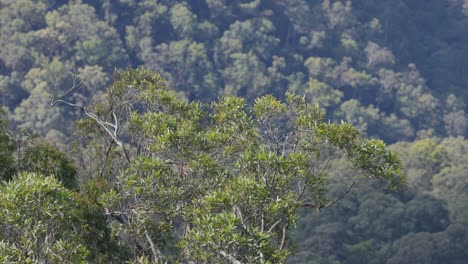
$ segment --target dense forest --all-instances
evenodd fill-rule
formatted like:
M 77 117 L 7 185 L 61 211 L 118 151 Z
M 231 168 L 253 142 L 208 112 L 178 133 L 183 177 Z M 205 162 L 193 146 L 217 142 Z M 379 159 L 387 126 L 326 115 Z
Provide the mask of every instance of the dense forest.
M 468 45 L 468 0 L 145 0 L 0 0 L 0 127 L 0 261 L 29 263 L 350 263 L 465 263 L 468 258 L 468 131 L 467 123 Z

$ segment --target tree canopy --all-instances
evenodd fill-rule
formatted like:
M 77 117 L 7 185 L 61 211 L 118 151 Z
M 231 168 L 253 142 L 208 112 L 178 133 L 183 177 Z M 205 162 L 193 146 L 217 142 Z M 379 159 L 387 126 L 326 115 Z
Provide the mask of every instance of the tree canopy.
M 0 249 L 3 262 L 170 263 L 269 263 L 400 263 L 405 262 L 464 263 L 467 232 L 466 210 L 467 104 L 466 79 L 468 0 L 307 0 L 235 1 L 213 0 L 113 0 L 0 0 L 0 104 L 4 106 L 0 111 L 0 180 L 6 203 L 0 228 Z M 15 212 L 32 221 L 18 221 Z
M 269 95 L 256 99 L 252 106 L 248 106 L 244 99 L 232 96 L 224 97 L 210 104 L 177 100 L 160 75 L 144 70 L 129 70 L 116 73 L 114 84 L 108 88 L 101 105 L 82 108 L 91 118 L 82 122 L 93 121 L 89 128 L 108 132 L 103 134 L 96 133 L 88 138 L 90 142 L 109 140 L 118 144 L 110 145 L 107 155 L 113 165 L 122 160 L 110 155 L 112 148 L 122 153 L 128 163 L 120 166 L 116 176 L 96 172 L 91 177 L 95 187 L 104 179 L 108 186 L 86 191 L 102 210 L 101 220 L 106 216 L 111 235 L 106 243 L 113 241 L 125 248 L 124 253 L 107 252 L 110 256 L 117 255 L 130 259 L 147 259 L 156 263 L 168 261 L 221 262 L 229 261 L 283 263 L 293 251 L 293 243 L 288 232 L 296 223 L 300 207 L 319 210 L 334 204 L 350 193 L 355 185 L 361 182 L 377 182 L 393 189 L 401 187 L 405 180 L 399 158 L 388 149 L 382 141 L 362 138 L 357 130 L 347 123 L 336 124 L 323 121 L 324 113 L 315 105 L 308 104 L 305 98 L 290 93 L 286 95 L 286 102 L 282 102 Z M 86 239 L 75 238 L 83 234 L 77 226 L 51 217 L 64 216 L 84 228 L 87 215 L 77 215 L 73 221 L 74 213 L 88 214 L 77 207 L 86 205 L 87 201 L 70 200 L 73 193 L 60 186 L 57 179 L 66 187 L 75 187 L 76 170 L 54 148 L 39 144 L 21 151 L 18 169 L 55 176 L 57 180 L 49 177 L 41 178 L 35 174 L 21 174 L 4 185 L 5 199 L 20 199 L 5 202 L 6 223 L 19 230 L 19 240 L 8 241 L 16 236 L 5 230 L 5 255 L 15 259 L 38 261 L 54 261 L 63 259 L 86 260 L 90 254 Z M 40 224 L 56 220 L 58 226 L 50 231 L 44 226 L 26 226 L 44 234 L 29 233 L 16 218 L 8 215 L 10 211 L 16 216 L 26 217 L 21 208 L 36 210 L 22 197 L 29 197 L 38 204 L 41 215 L 31 215 L 31 223 Z M 351 174 L 342 178 L 331 175 L 332 163 L 338 160 L 348 161 Z M 346 182 L 348 187 L 337 195 L 328 196 L 327 189 L 331 180 Z M 12 196 L 8 195 L 12 188 L 21 188 Z M 61 228 L 71 228 L 72 234 L 67 235 Z M 30 239 L 40 237 L 43 245 Z M 35 183 L 41 188 L 52 188 L 35 191 Z M 43 196 L 49 203 L 36 200 Z M 27 249 L 34 253 L 20 253 Z M 105 232 L 105 227 L 94 232 Z M 68 106 L 78 106 L 62 101 Z M 38 247 L 32 249 L 29 242 Z M 108 127 L 115 128 L 114 134 Z M 61 240 L 66 238 L 71 244 Z

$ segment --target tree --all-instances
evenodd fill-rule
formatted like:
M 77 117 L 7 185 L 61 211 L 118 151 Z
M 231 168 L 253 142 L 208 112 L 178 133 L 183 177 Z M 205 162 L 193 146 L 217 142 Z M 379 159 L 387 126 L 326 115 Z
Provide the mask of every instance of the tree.
M 456 95 L 451 94 L 446 98 L 445 109 L 445 113 L 443 117 L 443 120 L 445 124 L 445 130 L 449 136 L 460 136 L 464 135 L 466 130 L 467 124 L 467 117 L 464 110 L 465 109 L 465 105 L 462 99 L 455 96 Z
M 96 122 L 109 138 L 117 143 L 113 147 L 121 150 L 129 163 L 99 200 L 113 221 L 114 237 L 133 250 L 134 257 L 146 257 L 156 261 L 173 260 L 203 262 L 284 262 L 293 250 L 288 232 L 296 222 L 299 208 L 321 209 L 333 205 L 351 192 L 358 181 L 376 180 L 386 182 L 389 188 L 398 188 L 404 182 L 398 157 L 387 149 L 382 141 L 362 139 L 355 128 L 346 123 L 336 124 L 324 122 L 322 111 L 316 106 L 309 105 L 303 97 L 287 94 L 285 104 L 269 95 L 257 99 L 252 107 L 248 107 L 241 97 L 225 97 L 209 105 L 176 100 L 159 75 L 143 70 L 131 70 L 117 73 L 114 84 L 107 91 L 108 111 L 99 116 L 90 112 L 92 108 L 81 108 Z M 347 159 L 353 167 L 353 173 L 340 180 L 348 183 L 346 188 L 334 197 L 327 197 L 330 167 L 335 159 Z M 59 99 L 54 101 L 80 107 Z
M 384 66 L 392 65 L 396 62 L 394 56 L 391 51 L 385 48 L 380 47 L 379 45 L 373 42 L 369 42 L 365 49 L 365 51 L 367 58 L 368 62 L 367 64 L 367 68 L 374 68 L 380 66 Z
M 105 219 L 98 209 L 85 201 L 82 197 L 64 188 L 58 181 L 51 177 L 45 177 L 32 173 L 23 173 L 14 177 L 12 181 L 0 183 L 0 261 L 5 262 L 38 263 L 62 262 L 85 263 L 85 261 L 98 260 L 100 252 L 105 248 L 107 235 L 104 223 Z
M 116 66 L 123 65 L 126 59 L 125 51 L 123 50 L 121 41 L 115 29 L 111 27 L 106 23 L 98 19 L 93 8 L 80 0 L 71 2 L 56 9 L 48 13 L 45 17 L 47 26 L 35 33 L 36 39 L 39 43 L 35 45 L 45 54 L 52 52 L 61 57 L 67 59 L 73 59 L 79 67 L 84 64 L 89 65 L 100 65 L 107 70 L 113 70 Z
M 442 263 L 446 262 L 453 263 L 463 263 L 459 257 L 461 252 L 454 251 L 450 242 L 450 241 L 444 233 L 436 233 L 434 234 L 422 232 L 420 233 L 411 233 L 393 243 L 393 244 L 388 253 L 387 263 L 392 264 L 400 263 L 410 259 L 415 263 Z
M 52 176 L 57 180 L 65 187 L 69 189 L 78 189 L 77 171 L 73 163 L 60 150 L 46 141 L 37 138 L 32 140 L 29 142 L 22 142 L 22 148 L 17 155 L 19 156 L 18 169 L 19 171 L 32 172 L 36 173 L 40 175 Z
M 6 111 L 3 110 L 3 108 L 0 108 L 0 180 L 9 180 L 13 175 L 16 171 L 16 166 L 15 168 L 16 161 L 14 156 L 14 152 L 16 148 L 16 143 L 12 136 L 8 126 L 8 120 L 6 116 Z
M 145 39 L 150 42 L 140 41 L 142 51 L 141 58 L 149 69 L 156 70 L 160 72 L 166 76 L 170 82 L 172 87 L 181 92 L 185 93 L 186 97 L 192 100 L 196 98 L 203 99 L 207 99 L 215 97 L 216 93 L 215 88 L 215 83 L 213 79 L 213 68 L 208 59 L 206 48 L 203 43 L 198 43 L 185 39 L 178 41 L 173 41 L 168 44 L 164 43 L 153 48 L 149 39 Z
M 58 148 L 45 140 L 35 135 L 31 135 L 26 132 L 22 135 L 10 130 L 8 126 L 8 120 L 3 109 L 0 108 L 0 144 L 1 148 L 0 155 L 0 181 L 8 181 L 12 179 L 14 175 L 19 172 L 34 173 L 41 175 L 49 176 L 53 177 L 61 183 L 65 188 L 76 190 L 78 187 L 77 170 L 75 166 L 65 153 L 61 152 Z

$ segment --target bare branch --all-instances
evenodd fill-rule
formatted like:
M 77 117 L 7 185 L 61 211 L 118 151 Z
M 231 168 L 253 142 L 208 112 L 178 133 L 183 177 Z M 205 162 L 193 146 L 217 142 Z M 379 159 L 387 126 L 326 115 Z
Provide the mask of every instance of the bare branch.
M 284 249 L 287 233 L 287 229 L 289 225 L 289 223 L 286 223 L 283 228 L 282 233 L 282 238 L 281 243 L 279 249 L 282 250 Z
M 146 230 L 145 229 L 144 235 L 145 233 L 145 236 L 151 247 L 152 253 L 153 253 L 154 259 L 156 262 L 157 264 L 160 254 L 159 250 L 155 247 L 154 243 L 151 239 L 151 238 Z
M 298 185 L 299 191 L 300 189 L 299 195 L 297 199 L 297 201 L 300 201 L 302 198 L 308 185 L 308 180 L 306 179 L 303 186 L 301 188 L 300 186 L 301 180 L 298 181 Z
M 325 206 L 325 207 L 329 207 L 332 206 L 341 200 L 349 194 L 357 182 L 357 180 L 353 180 L 352 184 L 350 184 L 345 192 L 337 198 L 332 201 L 326 205 Z
M 333 200 L 327 204 L 323 206 L 318 206 L 314 204 L 310 203 L 305 203 L 300 206 L 302 207 L 308 207 L 316 209 L 319 209 L 329 207 L 334 205 L 338 202 L 342 200 L 344 198 L 351 192 L 353 187 L 356 185 L 357 181 L 357 179 L 354 179 L 353 181 L 348 187 L 344 193 L 343 193 L 337 198 Z
M 63 99 L 68 96 L 71 92 L 79 88 L 82 84 L 82 80 L 77 81 L 76 76 L 76 75 L 70 72 L 70 75 L 71 73 L 73 79 L 73 83 L 70 89 L 67 90 L 63 95 L 59 96 L 57 96 L 57 91 L 58 87 L 56 83 L 54 83 L 53 96 L 53 98 L 51 102 L 51 106 L 53 106 L 58 102 L 67 103 L 69 103 L 63 100 Z
M 112 148 L 114 143 L 115 143 L 114 140 L 111 140 L 108 147 L 107 148 L 105 155 L 105 157 L 102 164 L 99 169 L 99 177 L 103 177 L 105 167 L 107 163 L 108 157 L 109 159 L 110 152 Z
M 268 233 L 272 231 L 282 220 L 281 218 L 280 220 L 279 220 L 272 225 L 268 231 Z
M 98 123 L 112 138 L 115 142 L 115 143 L 121 147 L 123 146 L 123 144 L 117 137 L 117 131 L 118 127 L 115 128 L 113 125 L 100 119 L 100 118 L 93 113 L 88 110 L 89 109 L 83 108 L 82 109 L 86 115 Z M 108 126 L 115 129 L 111 130 L 110 130 Z
M 119 125 L 119 120 L 115 112 L 117 109 L 123 106 L 127 103 L 133 100 L 122 102 L 112 109 L 110 113 L 113 119 L 113 123 L 108 122 L 99 117 L 88 109 L 75 103 L 65 100 L 65 98 L 75 90 L 82 86 L 82 81 L 77 81 L 76 75 L 72 74 L 73 78 L 73 84 L 71 88 L 66 91 L 63 95 L 57 96 L 57 87 L 58 86 L 54 85 L 53 97 L 51 102 L 51 106 L 55 106 L 57 103 L 61 103 L 71 107 L 74 107 L 79 109 L 88 117 L 94 120 L 99 126 L 105 130 L 105 131 L 119 147 L 121 147 L 124 153 L 126 159 L 129 163 L 131 161 L 130 157 L 127 151 L 122 142 L 118 137 L 118 133 L 121 129 L 121 125 Z
M 305 203 L 301 204 L 301 207 L 306 207 L 315 209 L 319 209 L 323 208 L 316 205 L 317 204 L 309 203 Z

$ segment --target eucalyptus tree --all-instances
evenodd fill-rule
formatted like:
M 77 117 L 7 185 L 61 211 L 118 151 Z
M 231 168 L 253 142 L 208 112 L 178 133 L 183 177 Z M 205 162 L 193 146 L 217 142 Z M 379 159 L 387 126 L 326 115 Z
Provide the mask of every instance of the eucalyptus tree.
M 129 70 L 116 73 L 114 84 L 107 89 L 106 100 L 98 107 L 81 107 L 57 95 L 53 102 L 80 108 L 94 125 L 87 127 L 103 131 L 100 135 L 115 143 L 108 147 L 121 152 L 126 162 L 114 161 L 121 171 L 109 177 L 104 189 L 94 193 L 110 219 L 114 236 L 132 252 L 134 258 L 156 262 L 175 261 L 201 263 L 211 262 L 252 263 L 282 263 L 293 251 L 293 243 L 288 234 L 296 222 L 299 208 L 318 210 L 333 205 L 350 193 L 358 181 L 374 181 L 385 182 L 388 188 L 399 188 L 404 182 L 398 157 L 387 149 L 382 141 L 364 139 L 354 127 L 346 123 L 335 124 L 323 121 L 324 113 L 316 106 L 308 104 L 304 97 L 288 93 L 286 102 L 282 102 L 269 95 L 257 98 L 252 106 L 248 106 L 243 98 L 229 96 L 209 104 L 177 100 L 160 75 L 145 70 Z M 351 173 L 339 179 L 329 173 L 335 160 L 347 160 L 352 167 Z M 327 186 L 332 178 L 346 182 L 348 186 L 333 197 L 327 196 Z
M 109 233 L 105 225 L 105 218 L 98 207 L 90 203 L 82 196 L 65 188 L 54 177 L 47 177 L 33 173 L 22 173 L 13 177 L 12 181 L 0 183 L 0 263 L 56 263 L 60 262 L 73 263 L 99 262 L 109 260 L 104 253 L 107 249 Z

